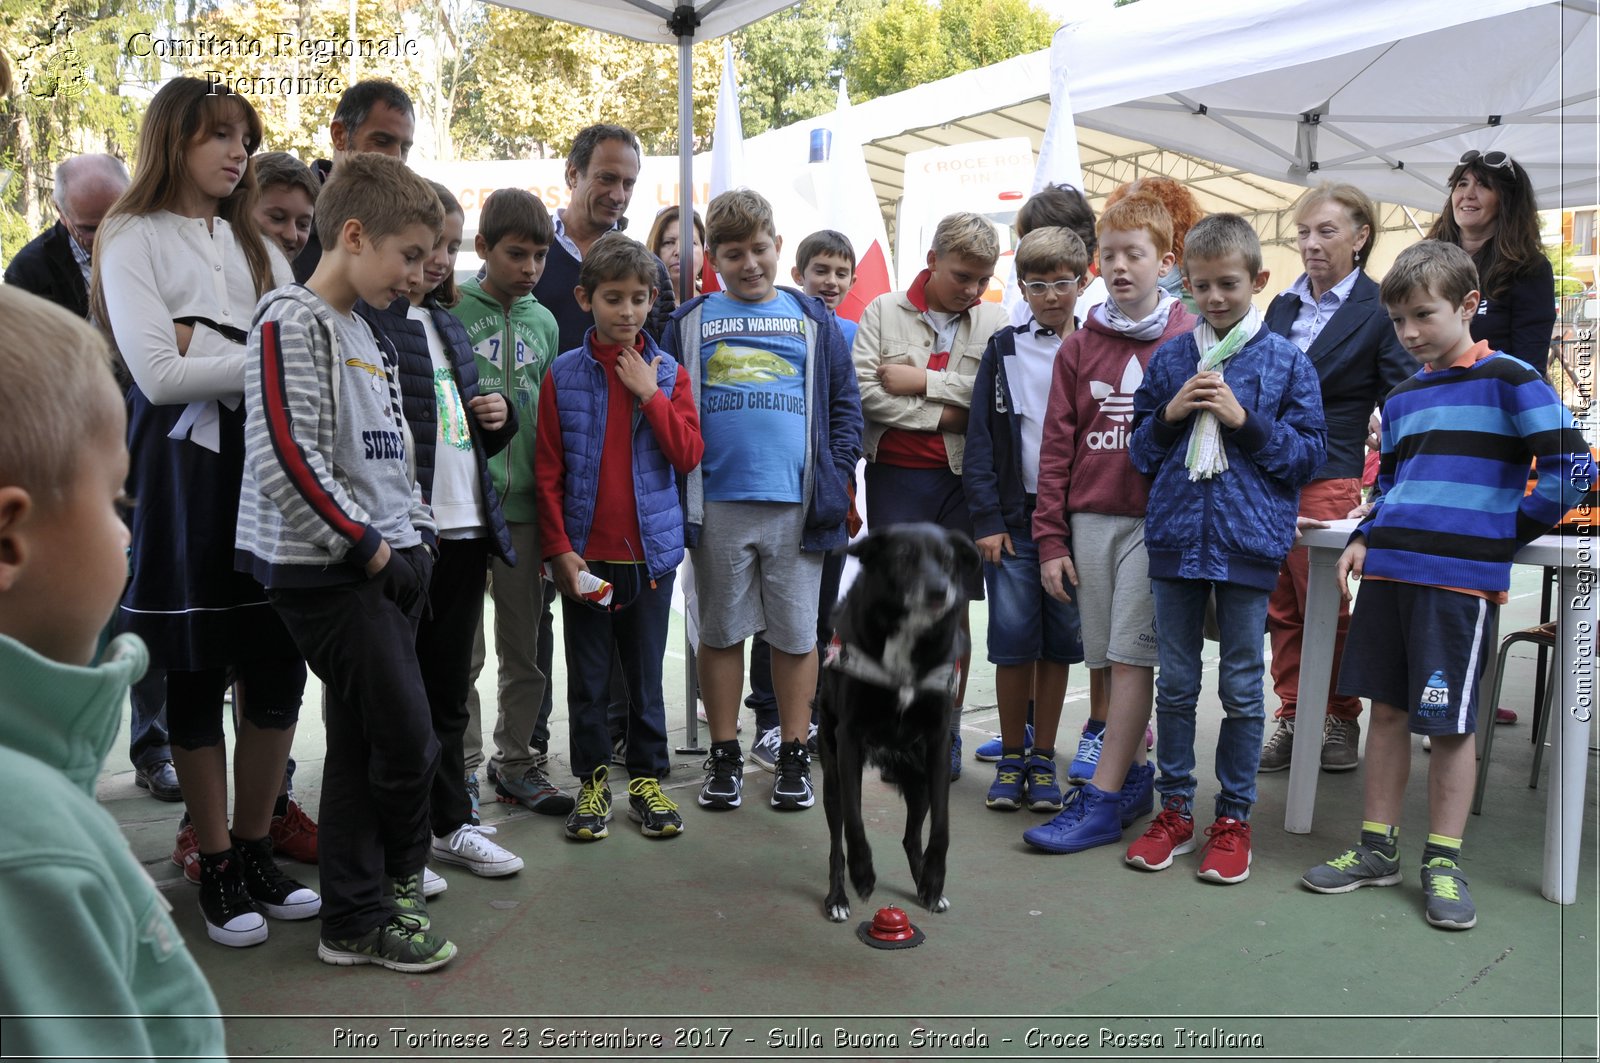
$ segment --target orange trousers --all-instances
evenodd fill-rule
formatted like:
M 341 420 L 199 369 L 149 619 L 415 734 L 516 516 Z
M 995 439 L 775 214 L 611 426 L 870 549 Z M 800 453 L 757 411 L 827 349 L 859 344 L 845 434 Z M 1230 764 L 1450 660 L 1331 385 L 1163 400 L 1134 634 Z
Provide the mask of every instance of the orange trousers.
M 1293 719 L 1296 714 L 1309 560 L 1306 549 L 1296 549 L 1289 552 L 1268 603 L 1268 628 L 1272 652 L 1271 669 L 1275 691 L 1281 703 L 1275 718 Z M 1299 515 L 1320 520 L 1343 519 L 1360 501 L 1360 481 L 1356 478 L 1331 478 L 1312 481 L 1301 490 L 1299 505 Z M 1350 615 L 1348 605 L 1341 600 L 1335 640 L 1327 712 L 1330 717 L 1355 720 L 1361 712 L 1360 699 L 1335 694 Z

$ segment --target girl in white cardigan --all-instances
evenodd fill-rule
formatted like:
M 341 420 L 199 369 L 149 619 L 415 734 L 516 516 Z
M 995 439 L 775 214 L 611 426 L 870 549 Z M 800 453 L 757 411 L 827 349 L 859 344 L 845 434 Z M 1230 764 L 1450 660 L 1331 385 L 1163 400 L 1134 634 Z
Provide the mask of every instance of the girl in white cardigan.
M 246 100 L 198 79 L 179 77 L 155 95 L 140 131 L 139 164 L 129 188 L 108 213 L 97 241 L 91 295 L 91 315 L 111 336 L 129 375 L 129 495 L 133 497 L 131 573 L 115 625 L 146 640 L 154 667 L 167 670 L 166 702 L 173 760 L 192 821 L 180 830 L 179 851 L 197 863 L 201 908 L 212 940 L 241 947 L 266 940 L 265 916 L 303 920 L 319 913 L 319 895 L 285 876 L 273 859 L 268 829 L 298 716 L 306 669 L 257 582 L 234 570 L 233 545 L 242 470 L 245 343 L 255 305 L 264 292 L 293 280 L 286 261 L 263 241 L 252 215 L 257 192 L 250 156 L 263 138 L 260 119 Z M 236 682 L 234 818 L 230 832 L 223 713 L 224 692 Z

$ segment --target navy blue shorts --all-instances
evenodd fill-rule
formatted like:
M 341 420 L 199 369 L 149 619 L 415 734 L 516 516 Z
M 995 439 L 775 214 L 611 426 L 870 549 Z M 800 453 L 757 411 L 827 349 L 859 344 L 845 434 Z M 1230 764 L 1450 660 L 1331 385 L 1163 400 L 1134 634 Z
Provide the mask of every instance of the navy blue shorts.
M 1339 694 L 1366 698 L 1408 711 L 1410 731 L 1426 735 L 1474 734 L 1487 655 L 1493 652 L 1492 637 L 1498 606 L 1481 597 L 1435 587 L 1385 580 L 1363 581 L 1353 609 L 1337 687 Z
M 1084 658 L 1078 609 L 1074 602 L 1064 603 L 1048 595 L 1042 586 L 1037 546 L 1028 539 L 1012 536 L 1015 557 L 1002 552 L 999 565 L 984 564 L 984 577 L 989 593 L 987 652 L 990 663 L 1001 666 L 1023 665 L 1039 661 L 1067 664 L 1081 663 Z
M 912 468 L 867 462 L 864 477 L 868 528 L 884 528 L 903 523 L 929 522 L 974 538 L 974 529 L 961 478 L 946 467 L 930 469 Z M 979 571 L 966 580 L 966 590 L 970 600 L 984 600 L 984 583 L 982 575 Z

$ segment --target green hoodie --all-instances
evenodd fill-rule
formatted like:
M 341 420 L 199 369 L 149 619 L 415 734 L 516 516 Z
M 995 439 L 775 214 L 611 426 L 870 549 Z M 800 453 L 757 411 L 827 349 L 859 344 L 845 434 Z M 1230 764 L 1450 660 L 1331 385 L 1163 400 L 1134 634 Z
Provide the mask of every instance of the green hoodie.
M 554 316 L 530 294 L 515 301 L 508 316 L 497 299 L 485 291 L 478 280 L 468 280 L 460 286 L 461 301 L 451 310 L 464 327 L 473 346 L 479 373 L 479 393 L 500 392 L 515 409 L 519 427 L 511 444 L 487 463 L 507 522 L 536 523 L 533 470 L 539 390 L 545 374 L 558 352 L 558 329 Z M 508 360 L 503 352 L 514 352 Z
M 227 1058 L 217 1000 L 168 913 L 170 906 L 131 850 L 115 819 L 94 800 L 96 780 L 119 730 L 122 705 L 130 684 L 145 672 L 149 655 L 139 638 L 126 634 L 111 642 L 98 667 L 74 667 L 48 660 L 7 636 L 0 640 L 0 779 L 0 910 L 7 912 L 6 962 L 0 964 L 0 1012 L 7 1016 L 4 1049 L 9 1053 L 83 1059 Z M 106 1015 L 103 1019 L 48 1018 L 44 1016 Z

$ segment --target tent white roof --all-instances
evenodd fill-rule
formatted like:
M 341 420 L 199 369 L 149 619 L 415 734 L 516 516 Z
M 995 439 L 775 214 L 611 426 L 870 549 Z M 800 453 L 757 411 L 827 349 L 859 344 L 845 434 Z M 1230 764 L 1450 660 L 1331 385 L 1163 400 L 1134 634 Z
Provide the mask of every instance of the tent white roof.
M 491 0 L 503 6 L 525 10 L 544 17 L 584 26 L 654 44 L 677 44 L 679 40 L 669 25 L 677 9 L 690 8 L 699 20 L 693 34 L 696 40 L 707 40 L 733 32 L 776 11 L 793 5 L 797 0 L 610 0 Z
M 1342 0 L 1222 0 L 1197 6 L 1188 0 L 1144 0 L 1059 29 L 1052 48 L 861 104 L 852 110 L 880 198 L 887 208 L 900 196 L 904 155 L 912 150 L 993 137 L 1026 136 L 1038 147 L 1048 122 L 1051 64 L 1066 64 L 1087 189 L 1095 197 L 1140 174 L 1167 173 L 1188 183 L 1206 209 L 1250 214 L 1270 240 L 1270 218 L 1289 205 L 1305 185 L 1346 179 L 1384 202 L 1436 211 L 1445 199 L 1444 182 L 1459 156 L 1468 149 L 1508 151 L 1529 170 L 1543 208 L 1600 202 L 1597 162 L 1596 1 L 1588 0 Z M 785 140 L 829 123 L 824 116 L 750 140 L 747 155 L 758 160 L 768 142 L 793 159 Z

